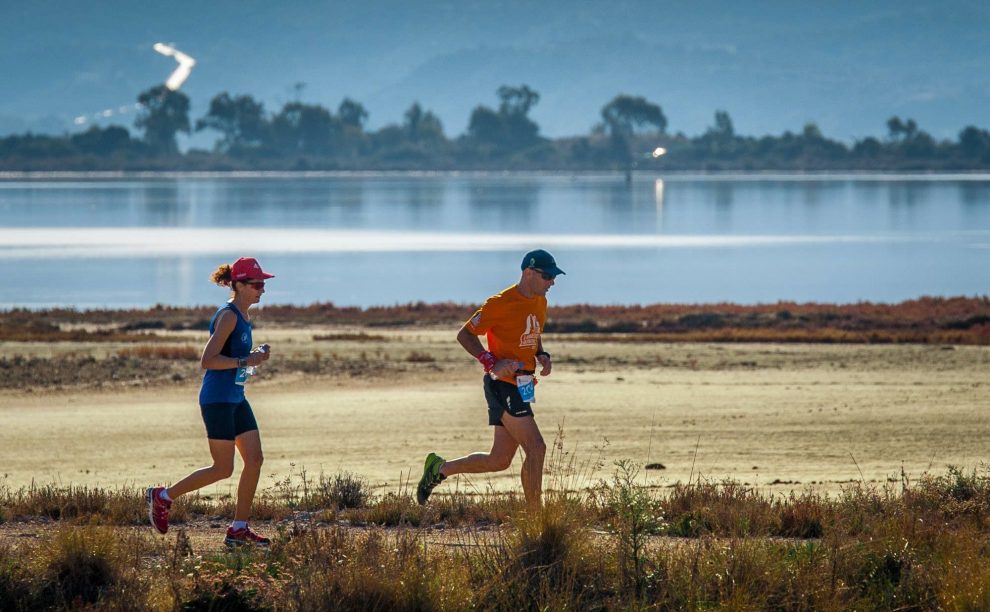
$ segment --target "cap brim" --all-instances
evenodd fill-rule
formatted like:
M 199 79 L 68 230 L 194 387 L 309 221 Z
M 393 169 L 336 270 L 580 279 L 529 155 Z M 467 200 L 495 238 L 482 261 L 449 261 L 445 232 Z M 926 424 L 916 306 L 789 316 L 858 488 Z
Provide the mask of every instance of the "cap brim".
M 551 274 L 555 276 L 562 275 L 566 275 L 566 273 L 557 266 L 551 266 L 551 267 L 543 269 L 545 273 Z

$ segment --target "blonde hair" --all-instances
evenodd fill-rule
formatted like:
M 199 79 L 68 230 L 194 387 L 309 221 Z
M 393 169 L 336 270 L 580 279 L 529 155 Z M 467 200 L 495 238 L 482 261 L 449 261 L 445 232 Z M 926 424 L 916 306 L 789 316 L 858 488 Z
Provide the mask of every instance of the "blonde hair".
M 222 264 L 210 275 L 210 280 L 218 286 L 228 287 L 232 287 L 231 264 Z

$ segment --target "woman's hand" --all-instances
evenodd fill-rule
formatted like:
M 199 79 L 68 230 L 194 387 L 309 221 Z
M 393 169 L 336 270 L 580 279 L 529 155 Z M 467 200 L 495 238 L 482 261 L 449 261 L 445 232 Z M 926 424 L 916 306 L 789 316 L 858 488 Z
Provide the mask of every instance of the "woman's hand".
M 256 367 L 269 359 L 271 355 L 270 352 L 270 346 L 267 344 L 263 344 L 250 353 L 247 359 L 248 365 Z

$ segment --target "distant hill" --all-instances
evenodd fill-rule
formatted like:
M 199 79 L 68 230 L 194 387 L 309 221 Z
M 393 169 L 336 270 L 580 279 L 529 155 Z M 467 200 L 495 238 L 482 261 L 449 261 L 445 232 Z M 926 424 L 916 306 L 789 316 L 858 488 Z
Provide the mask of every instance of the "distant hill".
M 210 98 L 221 91 L 253 94 L 273 110 L 296 96 L 334 108 L 345 95 L 360 101 L 370 110 L 370 128 L 397 121 L 414 100 L 441 116 L 449 136 L 463 132 L 471 109 L 479 103 L 493 105 L 498 85 L 527 83 L 542 95 L 532 115 L 548 137 L 587 133 L 603 104 L 620 92 L 642 95 L 664 107 L 671 131 L 695 134 L 710 126 L 715 109 L 729 110 L 739 134 L 798 132 L 806 121 L 815 121 L 826 135 L 845 139 L 885 133 L 884 121 L 892 115 L 911 117 L 935 137 L 955 137 L 963 124 L 990 125 L 990 43 L 990 4 L 968 0 L 910 3 L 889 0 L 837 4 L 803 1 L 671 3 L 652 0 L 568 1 L 470 0 L 411 3 L 388 0 L 359 3 L 234 1 L 137 3 L 120 0 L 69 1 L 41 0 L 28 3 L 6 3 L 0 10 L 0 44 L 5 56 L 3 95 L 0 99 L 0 135 L 28 130 L 57 133 L 72 128 L 72 117 L 133 103 L 137 93 L 165 79 L 175 64 L 150 50 L 155 41 L 171 42 L 199 61 L 183 91 L 192 98 L 194 118 L 204 114 Z M 130 127 L 133 116 L 113 120 Z

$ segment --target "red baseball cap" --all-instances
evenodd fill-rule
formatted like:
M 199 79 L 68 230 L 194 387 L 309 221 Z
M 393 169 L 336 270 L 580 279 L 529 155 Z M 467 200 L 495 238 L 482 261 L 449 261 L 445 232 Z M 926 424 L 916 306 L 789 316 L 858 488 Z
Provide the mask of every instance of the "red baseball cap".
M 263 271 L 260 265 L 255 258 L 243 257 L 233 263 L 231 267 L 231 277 L 233 281 L 256 280 L 261 280 L 275 277 L 274 275 Z

